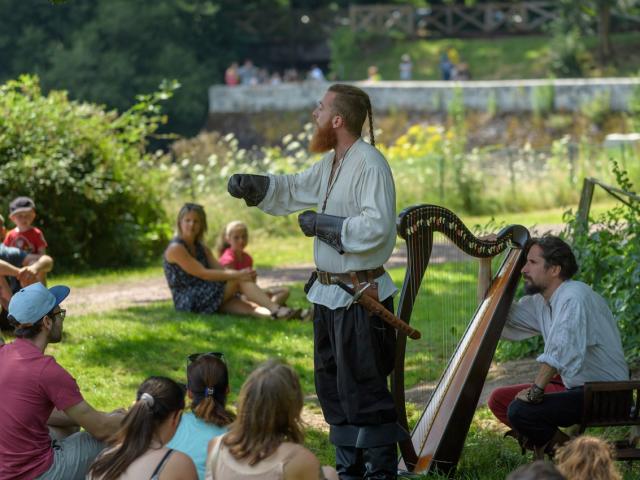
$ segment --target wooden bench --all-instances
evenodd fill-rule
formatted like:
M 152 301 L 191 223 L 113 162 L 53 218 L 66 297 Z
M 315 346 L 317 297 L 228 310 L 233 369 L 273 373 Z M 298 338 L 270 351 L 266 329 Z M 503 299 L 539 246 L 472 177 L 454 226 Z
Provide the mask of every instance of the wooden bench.
M 621 381 L 619 382 L 587 382 L 584 386 L 584 409 L 583 418 L 577 434 L 581 434 L 589 427 L 632 426 L 640 426 L 640 381 Z M 614 442 L 617 460 L 635 460 L 640 459 L 640 449 L 628 438 Z

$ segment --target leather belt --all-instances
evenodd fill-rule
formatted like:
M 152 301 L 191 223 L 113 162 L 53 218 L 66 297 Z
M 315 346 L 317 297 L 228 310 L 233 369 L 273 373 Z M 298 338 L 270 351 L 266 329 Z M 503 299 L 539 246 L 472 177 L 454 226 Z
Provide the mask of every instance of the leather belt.
M 334 273 L 318 270 L 316 270 L 318 281 L 324 285 L 330 285 L 336 283 L 337 280 L 348 284 L 352 284 L 352 276 L 356 276 L 359 282 L 367 282 L 371 283 L 378 277 L 384 274 L 385 270 L 383 266 L 372 269 L 343 273 Z

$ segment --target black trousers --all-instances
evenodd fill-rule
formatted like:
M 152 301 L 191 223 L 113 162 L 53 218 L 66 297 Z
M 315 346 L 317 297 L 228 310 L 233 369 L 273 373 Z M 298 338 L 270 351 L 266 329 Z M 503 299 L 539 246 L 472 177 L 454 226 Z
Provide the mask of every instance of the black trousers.
M 558 427 L 567 427 L 578 423 L 582 420 L 584 396 L 583 387 L 577 387 L 561 392 L 545 394 L 542 404 L 532 404 L 517 399 L 510 403 L 507 412 L 509 420 L 514 429 L 537 446 L 541 446 L 549 442 L 556 432 Z
M 349 309 L 341 308 L 334 310 L 316 304 L 314 308 L 314 350 L 315 384 L 320 404 L 326 421 L 332 426 L 348 425 L 352 426 L 379 425 L 397 422 L 397 416 L 393 400 L 388 388 L 387 378 L 393 368 L 395 351 L 395 329 L 379 318 L 372 316 L 358 304 L 352 305 Z M 388 310 L 393 311 L 393 300 L 391 296 L 382 303 Z

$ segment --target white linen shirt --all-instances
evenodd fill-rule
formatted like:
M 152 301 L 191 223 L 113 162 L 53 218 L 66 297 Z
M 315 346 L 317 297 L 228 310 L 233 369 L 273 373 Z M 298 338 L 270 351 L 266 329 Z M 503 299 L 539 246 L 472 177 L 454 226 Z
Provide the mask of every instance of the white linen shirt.
M 315 237 L 314 242 L 314 261 L 319 270 L 335 273 L 372 269 L 382 265 L 389 259 L 395 245 L 396 234 L 395 221 L 395 188 L 391 170 L 384 156 L 372 145 L 358 139 L 349 149 L 337 167 L 330 186 L 329 181 L 334 155 L 333 151 L 326 154 L 320 161 L 301 173 L 281 176 L 269 175 L 270 181 L 266 195 L 257 207 L 272 215 L 286 215 L 300 210 L 314 208 L 317 212 L 346 218 L 342 224 L 341 237 L 344 254 L 340 254 L 330 246 Z M 351 297 L 336 285 L 323 285 L 316 281 L 308 292 L 309 301 L 334 309 L 347 306 Z M 379 297 L 381 301 L 396 293 L 397 289 L 387 272 L 377 278 Z M 326 210 L 321 212 L 326 197 Z
M 503 338 L 514 340 L 521 340 L 541 333 L 545 344 L 543 353 L 537 358 L 537 362 L 546 363 L 558 371 L 566 388 L 581 386 L 588 381 L 624 381 L 629 379 L 629 372 L 624 356 L 620 336 L 616 322 L 605 300 L 585 283 L 566 279 L 556 290 L 547 303 L 541 294 L 524 296 L 519 302 L 513 304 L 509 312 L 506 326 L 502 334 Z

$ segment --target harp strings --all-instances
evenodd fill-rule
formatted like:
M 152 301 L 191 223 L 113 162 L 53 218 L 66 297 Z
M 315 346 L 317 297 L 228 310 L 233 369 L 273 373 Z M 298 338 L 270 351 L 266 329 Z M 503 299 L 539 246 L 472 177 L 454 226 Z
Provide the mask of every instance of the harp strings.
M 472 335 L 471 329 L 463 338 L 476 307 L 477 260 L 462 252 L 449 237 L 438 232 L 433 232 L 428 225 L 439 214 L 439 209 L 430 207 L 416 210 L 412 213 L 409 227 L 411 234 L 407 243 L 412 252 L 413 261 L 410 265 L 412 272 L 410 285 L 411 298 L 416 300 L 411 321 L 422 330 L 423 336 L 418 345 L 412 345 L 415 351 L 427 352 L 423 356 L 423 364 L 419 366 L 421 372 L 415 397 L 428 404 L 423 412 L 424 421 L 420 421 L 414 436 L 415 440 L 426 438 L 434 418 L 439 410 L 448 385 L 457 371 L 457 366 L 466 349 L 466 345 Z M 421 273 L 427 261 L 428 265 L 422 280 Z

